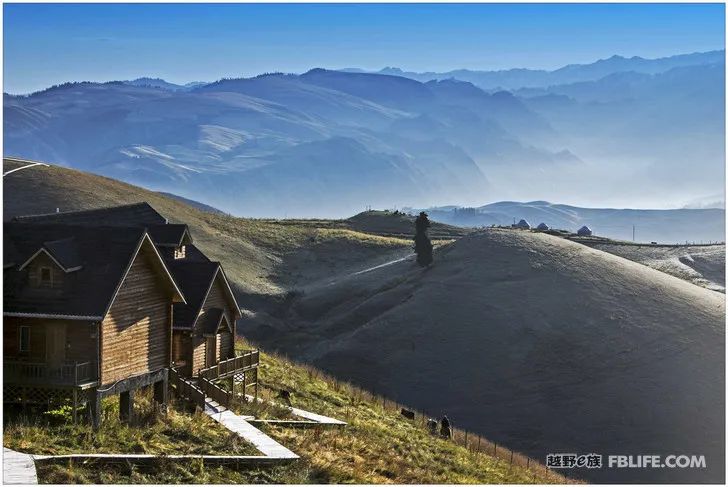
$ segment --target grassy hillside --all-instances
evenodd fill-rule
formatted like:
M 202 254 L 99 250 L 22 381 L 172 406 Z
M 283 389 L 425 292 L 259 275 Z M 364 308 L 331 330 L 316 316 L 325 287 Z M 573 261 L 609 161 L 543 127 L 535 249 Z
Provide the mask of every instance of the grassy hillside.
M 725 244 L 715 245 L 689 246 L 662 246 L 609 243 L 597 243 L 590 246 L 597 249 L 614 254 L 645 265 L 703 287 L 725 293 L 725 259 L 726 249 Z
M 262 381 L 275 389 L 285 387 L 294 391 L 293 404 L 344 419 L 351 424 L 345 430 L 319 431 L 268 428 L 268 432 L 303 457 L 294 465 L 268 470 L 235 470 L 204 468 L 194 461 L 187 465 L 162 464 L 152 472 L 122 467 L 108 470 L 91 464 L 40 467 L 41 481 L 55 483 L 168 483 L 172 482 L 237 483 L 399 482 L 404 483 L 496 483 L 564 482 L 564 478 L 540 468 L 533 469 L 533 462 L 516 454 L 512 465 L 509 450 L 496 446 L 491 454 L 492 444 L 471 434 L 466 447 L 457 445 L 465 440 L 464 431 L 457 431 L 455 443 L 430 436 L 420 422 L 405 420 L 393 402 L 322 375 L 318 370 L 292 363 L 277 356 L 263 354 Z M 211 257 L 222 261 L 230 278 L 246 293 L 282 294 L 293 285 L 303 285 L 331 275 L 348 276 L 352 271 L 411 254 L 411 240 L 387 235 L 405 234 L 412 220 L 380 211 L 350 220 L 255 220 L 210 213 L 189 207 L 177 199 L 98 176 L 58 167 L 36 167 L 8 175 L 4 181 L 4 217 L 61 210 L 66 211 L 146 201 L 172 221 L 189 223 L 196 243 Z M 102 435 L 94 435 L 87 425 L 73 426 L 20 417 L 5 425 L 4 446 L 28 452 L 53 454 L 84 451 L 174 453 L 248 452 L 243 441 L 230 448 L 231 438 L 202 415 L 187 413 L 179 402 L 162 423 L 152 423 L 148 417 L 142 428 L 124 426 L 115 420 L 117 404 L 107 402 L 105 425 Z M 448 233 L 447 226 L 437 226 L 441 238 L 452 238 L 464 232 Z M 18 165 L 5 162 L 5 172 Z
M 611 254 L 546 234 L 494 229 L 465 237 L 436 251 L 434 267 L 423 271 L 407 261 L 339 281 L 335 287 L 314 289 L 292 301 L 280 331 L 265 329 L 265 343 L 380 393 L 438 414 L 446 413 L 460 425 L 539 458 L 552 451 L 611 451 L 617 443 L 624 452 L 694 450 L 706 453 L 709 468 L 698 472 L 601 470 L 585 472 L 591 480 L 608 481 L 681 479 L 685 481 L 720 480 L 723 466 L 724 343 L 725 302 L 722 295 Z M 252 319 L 246 326 L 253 337 L 258 329 Z
M 172 222 L 183 222 L 189 225 L 196 244 L 212 259 L 222 262 L 229 277 L 242 292 L 253 294 L 283 294 L 291 284 L 305 282 L 308 271 L 315 274 L 322 269 L 334 273 L 365 267 L 370 262 L 377 263 L 409 253 L 412 245 L 410 239 L 381 236 L 375 232 L 369 232 L 345 221 L 309 220 L 265 220 L 238 218 L 223 214 L 216 214 L 189 206 L 179 199 L 103 177 L 57 166 L 44 167 L 39 166 L 9 174 L 3 181 L 4 199 L 4 220 L 16 215 L 54 212 L 58 207 L 62 212 L 146 201 Z M 4 172 L 24 164 L 4 160 Z M 288 269 L 288 259 L 294 267 L 305 266 L 296 273 Z M 399 234 L 405 235 L 407 228 L 401 227 Z
M 39 466 L 39 474 L 41 483 L 227 483 L 238 484 L 261 483 L 469 483 L 562 483 L 568 480 L 533 463 L 501 447 L 493 456 L 493 444 L 471 434 L 464 447 L 464 432 L 456 431 L 455 441 L 443 440 L 428 433 L 419 416 L 412 422 L 399 414 L 399 405 L 327 376 L 313 368 L 293 363 L 279 356 L 263 353 L 261 359 L 262 382 L 261 397 L 276 399 L 275 391 L 284 388 L 292 391 L 292 405 L 341 419 L 350 423 L 346 428 L 317 430 L 262 426 L 265 432 L 301 456 L 301 460 L 289 465 L 267 469 L 250 468 L 240 469 L 204 467 L 196 461 L 186 463 L 160 462 L 154 469 L 100 466 L 91 462 Z M 186 410 L 181 402 L 175 402 L 167 417 L 154 421 L 149 398 L 137 397 L 137 427 L 118 423 L 118 401 L 105 400 L 103 428 L 95 435 L 88 425 L 73 425 L 35 419 L 6 420 L 4 446 L 29 453 L 60 454 L 92 451 L 110 453 L 130 452 L 164 454 L 235 454 L 256 455 L 256 450 L 215 423 L 205 415 Z M 240 341 L 239 347 L 250 347 Z

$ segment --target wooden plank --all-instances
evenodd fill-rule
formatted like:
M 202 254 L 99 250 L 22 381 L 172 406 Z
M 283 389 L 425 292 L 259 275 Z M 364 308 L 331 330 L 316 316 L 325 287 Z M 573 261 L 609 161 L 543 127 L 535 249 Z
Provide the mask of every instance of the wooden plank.
M 38 482 L 34 460 L 32 456 L 12 450 L 4 447 L 3 456 L 3 480 L 4 484 L 37 484 Z
M 322 425 L 343 426 L 347 425 L 347 423 L 336 419 L 297 408 L 277 403 L 273 401 L 265 401 L 258 398 L 258 402 L 264 403 L 266 402 L 272 405 L 288 409 L 294 415 L 317 423 Z M 245 397 L 248 401 L 256 401 L 255 397 L 246 394 Z
M 204 412 L 214 420 L 251 443 L 262 453 L 268 457 L 280 459 L 299 459 L 298 455 L 289 450 L 258 429 L 241 417 L 228 410 L 222 411 L 207 402 Z
M 186 463 L 194 459 L 202 460 L 204 464 L 211 465 L 264 465 L 285 463 L 297 459 L 292 457 L 281 458 L 277 457 L 247 455 L 243 456 L 209 455 L 178 455 L 174 454 L 166 455 L 140 454 L 68 454 L 66 455 L 33 455 L 34 460 L 38 462 L 57 463 L 64 463 L 70 461 L 96 461 L 100 463 L 112 463 L 153 464 L 162 461 L 175 461 Z

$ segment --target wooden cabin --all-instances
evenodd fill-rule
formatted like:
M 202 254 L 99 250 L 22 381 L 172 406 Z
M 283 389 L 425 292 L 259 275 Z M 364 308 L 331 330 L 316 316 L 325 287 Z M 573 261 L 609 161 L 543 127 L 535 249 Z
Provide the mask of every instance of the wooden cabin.
M 199 370 L 210 367 L 223 360 L 233 358 L 234 352 L 235 322 L 240 318 L 240 309 L 222 268 L 218 262 L 170 262 L 170 270 L 187 297 L 187 302 L 174 304 L 173 339 L 173 363 L 185 377 L 195 375 Z
M 155 384 L 155 398 L 160 402 L 166 402 L 168 369 L 171 359 L 172 310 L 175 303 L 184 303 L 183 295 L 145 228 L 91 227 L 68 225 L 5 223 L 4 228 L 5 255 L 4 266 L 4 403 L 49 404 L 71 399 L 75 410 L 79 404 L 89 403 L 93 420 L 99 420 L 101 397 L 120 393 L 123 405 L 131 405 L 131 394 L 139 387 Z M 129 412 L 122 407 L 122 417 Z
M 130 415 L 134 389 L 155 383 L 155 397 L 162 402 L 166 399 L 168 371 L 174 367 L 176 376 L 192 376 L 234 356 L 235 325 L 241 314 L 236 298 L 220 264 L 209 260 L 194 244 L 187 225 L 170 223 L 146 202 L 118 207 L 17 217 L 5 226 L 4 251 L 5 283 L 4 336 L 5 402 L 48 403 L 72 396 L 74 404 L 90 403 L 93 418 L 99 418 L 100 398 L 112 394 L 121 394 L 121 416 Z M 229 360 L 226 364 L 228 375 L 241 374 L 243 383 L 257 387 L 258 356 L 256 352 L 246 354 L 245 360 Z

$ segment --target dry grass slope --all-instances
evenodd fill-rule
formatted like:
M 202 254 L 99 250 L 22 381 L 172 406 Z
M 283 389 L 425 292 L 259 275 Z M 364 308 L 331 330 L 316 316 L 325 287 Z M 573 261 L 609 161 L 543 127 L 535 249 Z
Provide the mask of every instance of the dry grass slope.
M 434 267 L 423 271 L 408 261 L 342 281 L 334 288 L 310 292 L 291 303 L 288 326 L 274 343 L 284 352 L 378 392 L 438 414 L 447 413 L 456 423 L 540 459 L 549 451 L 609 451 L 618 443 L 626 451 L 702 450 L 709 459 L 707 470 L 672 472 L 601 471 L 598 480 L 621 481 L 620 475 L 646 475 L 642 480 L 665 480 L 667 475 L 689 480 L 721 480 L 723 463 L 724 341 L 725 297 L 637 263 L 557 237 L 536 233 L 493 229 L 462 238 L 436 252 Z
M 146 201 L 172 222 L 183 222 L 190 226 L 196 244 L 212 259 L 222 262 L 228 276 L 242 292 L 254 294 L 282 294 L 290 284 L 290 278 L 299 281 L 287 268 L 286 259 L 290 257 L 295 263 L 300 261 L 299 251 L 306 254 L 310 263 L 303 271 L 315 271 L 317 267 L 325 267 L 329 272 L 359 264 L 368 259 L 391 255 L 398 256 L 412 246 L 410 240 L 379 235 L 374 232 L 364 233 L 345 221 L 313 220 L 266 220 L 242 218 L 208 212 L 192 207 L 177 199 L 108 178 L 58 166 L 38 166 L 10 174 L 3 180 L 4 198 L 4 220 L 16 215 L 54 212 L 57 207 L 62 211 L 81 210 Z M 4 172 L 24 164 L 5 159 Z

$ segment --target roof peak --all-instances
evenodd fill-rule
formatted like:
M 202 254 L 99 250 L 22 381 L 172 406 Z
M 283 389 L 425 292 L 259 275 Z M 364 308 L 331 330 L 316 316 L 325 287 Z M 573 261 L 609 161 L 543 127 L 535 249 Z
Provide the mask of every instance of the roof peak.
M 139 207 L 147 207 L 157 212 L 148 202 L 144 201 L 143 202 L 139 202 L 120 205 L 116 205 L 104 207 L 88 209 L 78 210 L 60 211 L 16 216 L 11 220 L 18 221 L 22 221 L 28 219 L 32 219 L 36 217 L 45 217 L 57 215 L 82 214 L 117 209 Z

